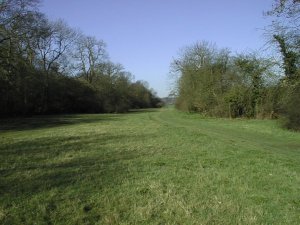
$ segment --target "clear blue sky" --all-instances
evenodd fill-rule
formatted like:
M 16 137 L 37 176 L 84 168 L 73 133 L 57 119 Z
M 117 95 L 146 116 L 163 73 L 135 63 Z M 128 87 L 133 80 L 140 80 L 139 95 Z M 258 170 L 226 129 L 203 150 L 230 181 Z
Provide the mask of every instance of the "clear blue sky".
M 228 47 L 234 52 L 257 50 L 264 45 L 263 33 L 261 29 L 271 21 L 263 17 L 263 12 L 271 8 L 273 0 L 43 0 L 41 10 L 52 20 L 60 18 L 66 21 L 71 27 L 78 28 L 86 34 L 102 39 L 107 45 L 108 52 L 112 61 L 123 64 L 127 71 L 132 72 L 136 80 L 146 80 L 161 98 L 169 94 L 169 66 L 173 58 L 177 56 L 180 48 L 202 40 L 206 40 L 216 43 L 218 47 Z

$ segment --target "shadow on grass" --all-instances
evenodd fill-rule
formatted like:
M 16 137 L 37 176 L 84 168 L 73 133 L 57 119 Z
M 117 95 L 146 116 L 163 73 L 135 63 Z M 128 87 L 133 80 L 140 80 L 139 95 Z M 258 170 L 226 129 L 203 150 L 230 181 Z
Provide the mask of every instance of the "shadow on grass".
M 70 115 L 40 116 L 36 116 L 28 118 L 16 118 L 0 119 L 0 131 L 16 131 L 29 130 L 43 128 L 50 128 L 60 126 L 77 124 L 84 123 L 93 123 L 103 121 L 113 121 L 121 119 L 121 114 L 82 114 L 80 115 Z
M 159 112 L 159 108 L 150 108 L 148 109 L 133 109 L 129 110 L 128 114 L 129 112 L 129 114 L 138 113 L 147 113 L 148 111 L 148 113 L 152 112 L 150 113 L 155 112 Z
M 151 112 L 158 112 L 159 109 L 135 109 L 131 110 L 127 113 L 119 114 L 82 114 L 60 115 L 36 116 L 31 117 L 19 118 L 0 118 L 0 131 L 17 131 L 30 130 L 44 128 L 51 128 L 53 127 L 69 125 L 85 123 L 93 123 L 103 121 L 113 121 L 120 120 L 123 116 L 127 114 L 131 114 Z
M 0 147 L 0 157 L 2 166 L 0 168 L 0 196 L 7 196 L 8 198 L 23 197 L 29 197 L 33 195 L 46 192 L 51 189 L 56 188 L 62 191 L 68 188 L 76 190 L 95 187 L 98 191 L 106 187 L 112 187 L 121 183 L 122 181 L 130 176 L 126 162 L 142 157 L 143 153 L 133 149 L 119 149 L 111 144 L 119 141 L 124 142 L 129 141 L 133 141 L 137 138 L 146 138 L 136 135 L 133 136 L 129 134 L 123 135 L 105 134 L 90 136 L 75 136 L 66 138 L 60 137 L 53 137 L 41 138 L 29 141 L 21 141 L 16 143 L 8 144 Z

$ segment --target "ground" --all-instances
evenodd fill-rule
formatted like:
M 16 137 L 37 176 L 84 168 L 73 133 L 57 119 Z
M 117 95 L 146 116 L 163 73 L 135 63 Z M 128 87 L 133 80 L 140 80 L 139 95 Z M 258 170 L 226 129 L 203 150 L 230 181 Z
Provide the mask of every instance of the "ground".
M 300 134 L 282 129 L 277 121 L 265 120 L 237 120 L 206 118 L 199 115 L 180 112 L 169 108 L 156 110 L 144 110 L 123 114 L 44 116 L 21 119 L 0 119 L 0 224 L 160 224 L 300 224 Z

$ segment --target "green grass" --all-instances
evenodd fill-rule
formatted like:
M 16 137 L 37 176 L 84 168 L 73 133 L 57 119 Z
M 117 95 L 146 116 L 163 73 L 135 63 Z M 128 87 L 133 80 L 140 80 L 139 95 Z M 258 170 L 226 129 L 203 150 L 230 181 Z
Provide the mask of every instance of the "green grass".
M 235 120 L 204 118 L 199 115 L 182 113 L 171 109 L 163 109 L 123 114 L 50 116 L 22 119 L 0 120 L 0 224 L 162 224 L 300 224 L 300 134 L 281 129 L 275 121 L 263 120 Z

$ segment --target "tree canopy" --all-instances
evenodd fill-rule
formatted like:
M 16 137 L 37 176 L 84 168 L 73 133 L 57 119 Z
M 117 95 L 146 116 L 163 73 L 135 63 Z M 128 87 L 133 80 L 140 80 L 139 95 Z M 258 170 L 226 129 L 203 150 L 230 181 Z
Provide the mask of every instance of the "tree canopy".
M 153 107 L 160 105 L 160 100 L 150 88 L 141 81 L 134 81 L 133 76 L 119 64 L 110 61 L 105 42 L 94 37 L 86 35 L 70 27 L 63 20 L 53 21 L 48 20 L 44 14 L 38 11 L 39 0 L 5 0 L 0 2 L 0 115 L 5 116 L 10 115 L 23 115 L 53 113 L 96 112 L 123 112 L 132 108 Z
M 238 117 L 259 118 L 274 118 L 281 117 L 285 118 L 287 127 L 294 129 L 300 129 L 300 106 L 299 102 L 300 96 L 300 48 L 299 23 L 300 1 L 294 0 L 278 0 L 274 2 L 273 8 L 265 14 L 274 18 L 272 24 L 266 29 L 272 45 L 277 49 L 281 56 L 281 59 L 278 63 L 271 58 L 262 57 L 259 53 L 255 52 L 237 54 L 233 55 L 228 48 L 217 48 L 215 44 L 205 41 L 198 42 L 184 49 L 178 57 L 171 63 L 172 73 L 176 74 L 176 84 L 173 91 L 177 96 L 176 107 L 179 109 L 192 112 L 197 112 L 208 115 L 234 118 Z M 276 68 L 279 63 L 281 69 Z

